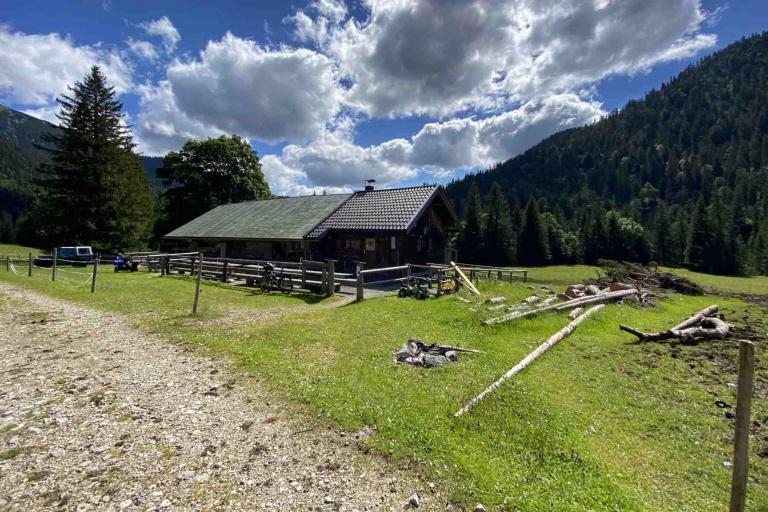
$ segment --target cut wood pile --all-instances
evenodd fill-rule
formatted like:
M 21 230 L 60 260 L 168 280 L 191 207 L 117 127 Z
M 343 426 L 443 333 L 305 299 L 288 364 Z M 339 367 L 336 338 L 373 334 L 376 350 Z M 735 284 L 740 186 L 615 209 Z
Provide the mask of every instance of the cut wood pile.
M 619 325 L 620 330 L 633 334 L 642 342 L 678 339 L 684 342 L 690 342 L 700 339 L 722 339 L 728 337 L 730 333 L 730 325 L 721 318 L 717 317 L 718 305 L 712 305 L 671 328 L 664 331 L 652 333 L 646 333 L 625 325 Z
M 659 270 L 655 267 L 649 267 L 634 263 L 609 261 L 611 262 L 602 262 L 601 266 L 606 273 L 608 282 L 621 282 L 653 292 L 670 289 L 682 294 L 691 295 L 704 295 L 704 289 L 696 283 L 688 279 L 669 272 Z
M 469 353 L 478 354 L 483 353 L 480 351 L 456 347 L 448 345 L 428 344 L 417 338 L 411 338 L 394 352 L 393 357 L 396 363 L 425 367 L 441 367 L 445 366 L 450 362 L 454 362 L 458 361 L 458 353 Z

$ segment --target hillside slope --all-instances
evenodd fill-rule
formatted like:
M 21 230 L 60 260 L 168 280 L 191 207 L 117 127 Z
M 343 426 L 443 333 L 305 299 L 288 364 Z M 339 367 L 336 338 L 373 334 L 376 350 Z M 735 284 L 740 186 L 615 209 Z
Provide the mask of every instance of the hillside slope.
M 689 237 L 693 211 L 699 196 L 712 224 L 731 233 L 732 250 L 749 247 L 752 260 L 764 259 L 768 180 L 768 32 L 743 39 L 689 67 L 669 83 L 594 124 L 555 134 L 522 154 L 490 169 L 450 183 L 446 190 L 460 210 L 472 184 L 477 184 L 483 197 L 497 181 L 513 205 L 527 201 L 532 196 L 538 199 L 543 209 L 554 213 L 568 229 L 581 234 L 582 242 L 588 244 L 584 234 L 589 220 L 602 210 L 611 210 L 637 221 L 646 228 L 648 239 L 656 244 L 656 259 L 671 264 L 682 264 L 686 257 L 680 249 Z M 753 261 L 760 271 L 768 270 L 763 263 Z M 676 229 L 679 234 L 672 240 L 665 238 Z

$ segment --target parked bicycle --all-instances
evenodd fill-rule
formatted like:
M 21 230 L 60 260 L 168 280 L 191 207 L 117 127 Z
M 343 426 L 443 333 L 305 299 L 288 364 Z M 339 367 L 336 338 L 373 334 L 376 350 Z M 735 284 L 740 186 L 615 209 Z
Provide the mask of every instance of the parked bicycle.
M 264 266 L 263 273 L 261 278 L 260 287 L 263 292 L 267 293 L 273 290 L 277 290 L 285 294 L 289 294 L 293 289 L 293 284 L 291 276 L 287 275 L 284 275 L 282 267 L 279 274 L 276 273 L 275 266 L 271 263 L 266 263 Z

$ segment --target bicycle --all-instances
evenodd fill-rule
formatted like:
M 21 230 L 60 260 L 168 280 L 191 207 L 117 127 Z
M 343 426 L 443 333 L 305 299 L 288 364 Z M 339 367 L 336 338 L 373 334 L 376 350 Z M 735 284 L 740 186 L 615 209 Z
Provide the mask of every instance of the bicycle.
M 277 290 L 285 294 L 290 294 L 293 289 L 293 284 L 291 276 L 284 275 L 282 268 L 278 276 L 276 275 L 274 265 L 270 263 L 266 263 L 264 266 L 263 274 L 261 278 L 260 287 L 263 293 L 268 293 L 273 289 Z

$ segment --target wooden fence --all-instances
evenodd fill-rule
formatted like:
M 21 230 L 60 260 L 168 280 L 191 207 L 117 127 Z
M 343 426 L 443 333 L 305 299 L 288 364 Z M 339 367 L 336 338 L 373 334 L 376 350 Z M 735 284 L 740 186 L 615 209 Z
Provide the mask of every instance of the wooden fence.
M 473 281 L 477 281 L 483 279 L 489 280 L 507 281 L 512 282 L 513 279 L 520 279 L 525 282 L 528 280 L 528 270 L 524 269 L 508 267 L 496 267 L 480 265 L 460 263 L 456 263 L 469 278 Z M 447 270 L 451 270 L 450 265 L 435 263 L 429 263 L 430 266 Z

